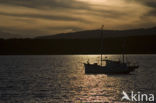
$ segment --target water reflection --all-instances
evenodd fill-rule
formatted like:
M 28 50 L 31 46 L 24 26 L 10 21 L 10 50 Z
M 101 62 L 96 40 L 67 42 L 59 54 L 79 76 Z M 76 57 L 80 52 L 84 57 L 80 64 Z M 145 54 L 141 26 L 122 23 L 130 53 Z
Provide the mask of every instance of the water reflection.
M 31 103 L 38 102 L 36 103 L 49 102 L 111 102 L 113 103 L 121 100 L 122 95 L 120 94 L 123 90 L 128 92 L 135 91 L 140 91 L 145 93 L 147 92 L 151 93 L 155 93 L 156 89 L 155 81 L 156 75 L 155 64 L 156 56 L 144 55 L 129 55 L 129 60 L 135 60 L 139 62 L 140 68 L 136 71 L 129 75 L 103 75 L 105 74 L 97 75 L 85 75 L 83 63 L 87 62 L 88 58 L 93 64 L 100 55 L 69 55 L 63 56 L 64 55 L 60 56 L 0 56 L 0 91 L 1 95 L 0 97 L 0 101 L 17 102 L 27 102 Z M 120 57 L 120 55 L 107 55 L 107 57 L 112 59 L 116 59 Z

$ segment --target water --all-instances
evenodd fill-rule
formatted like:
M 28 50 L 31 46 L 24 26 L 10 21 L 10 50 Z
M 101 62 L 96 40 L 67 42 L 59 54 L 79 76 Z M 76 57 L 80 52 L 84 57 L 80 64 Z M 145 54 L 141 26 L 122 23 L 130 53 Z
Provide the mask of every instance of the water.
M 54 56 L 48 55 L 50 56 L 0 56 L 0 103 L 51 103 L 74 102 L 78 103 L 81 102 L 106 102 L 113 103 L 117 102 L 117 103 L 121 102 L 122 92 L 123 90 L 129 93 L 132 91 L 136 92 L 140 91 L 142 93 L 150 93 L 156 94 L 156 55 L 128 55 L 128 59 L 131 61 L 137 61 L 141 67 L 134 72 L 128 75 L 85 75 L 83 63 L 89 59 L 91 63 L 97 61 L 98 55 L 66 55 Z M 108 58 L 117 59 L 120 55 L 108 55 L 107 54 Z

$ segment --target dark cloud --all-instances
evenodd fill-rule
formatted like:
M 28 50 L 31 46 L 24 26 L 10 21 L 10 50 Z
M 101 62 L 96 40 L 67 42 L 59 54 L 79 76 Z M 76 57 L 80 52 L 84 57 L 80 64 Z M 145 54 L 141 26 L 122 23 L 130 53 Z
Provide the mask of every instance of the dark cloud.
M 155 8 L 156 8 L 156 0 L 155 2 L 149 1 L 148 1 L 144 3 L 150 7 Z
M 151 7 L 156 8 L 156 0 L 126 0 L 124 1 L 130 2 L 134 2 L 134 1 L 145 5 Z
M 19 0 L 21 1 L 17 0 L 0 0 L 1 5 L 2 4 L 18 6 L 22 6 L 24 7 L 40 9 L 44 10 L 49 9 L 55 9 L 59 12 L 61 12 L 61 10 L 65 11 L 66 10 L 75 10 L 73 9 L 80 10 L 85 10 L 86 14 L 88 14 L 88 13 L 92 15 L 108 17 L 112 18 L 116 17 L 117 18 L 123 15 L 125 15 L 125 13 L 117 11 L 113 10 L 115 11 L 110 10 L 106 10 L 91 8 L 89 4 L 85 2 L 82 2 L 74 0 Z M 66 18 L 65 16 L 65 20 L 71 19 L 71 20 L 73 19 L 74 21 L 74 18 Z M 57 19 L 57 16 L 53 16 L 54 20 Z M 69 12 L 69 16 L 70 15 L 69 11 L 68 13 L 67 11 L 67 16 Z M 64 18 L 62 17 L 58 17 L 58 19 L 60 18 Z M 48 17 L 46 16 L 46 18 L 50 18 Z M 10 14 L 10 15 L 14 16 L 11 14 Z M 17 16 L 19 16 L 18 14 Z M 27 16 L 26 14 L 25 16 Z M 80 20 L 81 22 L 81 19 Z
M 140 2 L 149 7 L 152 8 L 149 12 L 148 12 L 143 16 L 156 16 L 156 0 L 139 0 Z
M 145 13 L 142 17 L 143 17 L 147 16 L 145 17 L 150 16 L 156 16 L 156 0 L 132 0 L 134 1 L 141 4 L 146 6 L 152 8 L 149 12 Z M 127 0 L 125 1 L 130 2 L 131 2 L 133 1 Z
M 156 9 L 151 10 L 148 14 L 150 16 L 151 15 L 152 16 L 156 16 Z
M 149 16 L 156 16 L 156 1 L 154 2 L 150 1 L 149 0 L 146 4 L 150 7 L 154 8 L 145 15 Z
M 42 19 L 56 20 L 69 21 L 77 21 L 86 23 L 90 21 L 88 21 L 80 18 L 76 18 L 68 16 L 62 15 L 64 16 L 51 15 L 47 15 L 43 14 L 45 15 L 41 14 L 25 14 L 11 13 L 0 12 L 0 15 L 10 16 L 21 17 L 31 18 Z
M 53 8 L 53 9 L 55 8 L 59 9 L 58 8 L 64 9 L 62 8 L 71 9 L 86 9 L 90 7 L 87 7 L 86 3 L 82 2 L 80 2 L 73 0 L 0 0 L 0 3 L 3 4 L 9 5 L 22 6 L 30 8 L 44 9 Z

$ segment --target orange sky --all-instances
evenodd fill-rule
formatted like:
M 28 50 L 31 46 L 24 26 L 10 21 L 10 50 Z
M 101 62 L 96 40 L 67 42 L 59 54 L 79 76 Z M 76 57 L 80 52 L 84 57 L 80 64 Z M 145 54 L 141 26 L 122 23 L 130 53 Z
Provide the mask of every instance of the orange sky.
M 59 33 L 66 32 L 72 32 L 85 30 L 92 29 L 98 29 L 103 24 L 105 25 L 105 29 L 120 29 L 145 28 L 155 26 L 156 26 L 156 1 L 154 0 L 0 0 L 0 32 L 7 32 L 15 34 L 19 34 L 19 36 L 24 37 L 32 37 L 42 35 L 46 35 Z

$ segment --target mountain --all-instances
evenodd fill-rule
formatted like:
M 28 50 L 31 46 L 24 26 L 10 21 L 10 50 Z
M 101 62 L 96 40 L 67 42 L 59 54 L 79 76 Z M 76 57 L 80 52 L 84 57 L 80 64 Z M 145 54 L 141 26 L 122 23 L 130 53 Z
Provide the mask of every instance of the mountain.
M 34 39 L 87 39 L 96 38 L 100 38 L 101 32 L 101 30 L 87 30 L 85 31 L 76 32 L 68 33 L 63 33 L 54 35 L 42 36 L 37 37 Z M 156 27 L 152 27 L 154 28 L 143 29 L 145 28 L 138 29 L 126 30 L 103 30 L 103 37 L 105 38 L 112 37 L 110 38 L 115 37 L 122 37 L 137 36 L 141 36 L 152 35 L 156 35 Z
M 97 54 L 101 53 L 101 39 L 100 37 L 101 31 L 99 30 L 92 30 L 88 31 L 84 31 L 72 33 L 68 33 L 60 34 L 52 36 L 45 36 L 39 37 L 32 39 L 0 39 L 0 45 L 1 43 L 0 50 L 0 55 L 51 55 L 62 54 L 60 55 L 69 54 L 67 55 L 74 54 Z M 123 53 L 123 42 L 125 42 L 125 48 L 124 52 L 127 54 L 149 54 L 153 53 L 156 54 L 156 50 L 155 46 L 156 44 L 155 40 L 156 36 L 156 28 L 150 28 L 148 29 L 125 30 L 104 30 L 103 37 L 104 35 L 103 42 L 103 50 L 102 52 L 105 54 L 119 54 Z M 93 38 L 91 39 L 86 39 L 88 38 Z
M 0 38 L 6 39 L 13 38 L 21 38 L 23 37 L 19 34 L 12 33 L 1 31 L 0 32 Z
M 96 39 L 102 37 L 100 36 L 101 34 L 101 30 L 87 30 L 85 31 L 74 32 L 68 33 L 62 33 L 53 35 L 41 36 L 34 37 L 34 39 Z M 154 28 L 148 28 L 146 29 L 142 28 L 138 29 L 124 30 L 103 30 L 103 38 L 108 38 L 112 37 L 110 38 L 117 37 L 121 37 L 138 36 L 143 36 L 156 35 L 156 27 L 152 27 Z M 27 35 L 12 33 L 4 31 L 0 31 L 0 38 L 6 39 L 10 39 L 12 38 L 21 39 L 19 38 L 23 39 L 27 37 L 28 39 L 28 36 Z

